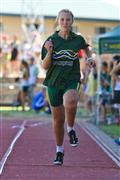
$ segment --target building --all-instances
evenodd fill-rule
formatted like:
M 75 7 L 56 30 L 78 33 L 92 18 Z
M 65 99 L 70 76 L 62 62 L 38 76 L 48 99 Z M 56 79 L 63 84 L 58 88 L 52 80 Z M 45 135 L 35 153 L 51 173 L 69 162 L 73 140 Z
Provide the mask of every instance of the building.
M 91 18 L 86 18 L 76 17 L 73 26 L 73 30 L 78 33 L 82 33 L 86 38 L 90 37 L 92 38 L 97 35 L 100 34 L 104 33 L 119 25 L 120 21 L 119 19 L 109 19 Z M 7 34 L 11 36 L 16 35 L 21 39 L 24 37 L 24 32 L 22 28 L 22 22 L 23 24 L 22 18 L 20 14 L 13 14 L 3 13 L 0 20 L 0 32 Z M 55 25 L 56 27 L 55 20 L 55 16 L 45 16 L 44 19 L 44 29 L 43 38 L 45 38 L 55 30 Z M 27 21 L 23 23 L 26 24 L 27 27 L 28 25 Z M 32 21 L 33 25 L 38 25 L 33 22 Z

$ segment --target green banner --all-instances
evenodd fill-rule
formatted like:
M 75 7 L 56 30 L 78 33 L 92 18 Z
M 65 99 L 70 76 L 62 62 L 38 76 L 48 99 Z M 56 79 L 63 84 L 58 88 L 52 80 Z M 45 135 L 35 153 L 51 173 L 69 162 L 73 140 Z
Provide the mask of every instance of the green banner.
M 99 50 L 100 55 L 101 54 L 106 54 L 104 53 L 108 54 L 108 53 L 112 54 L 117 53 L 115 54 L 120 53 L 120 39 L 119 38 L 117 39 L 100 39 L 99 45 L 100 43 Z

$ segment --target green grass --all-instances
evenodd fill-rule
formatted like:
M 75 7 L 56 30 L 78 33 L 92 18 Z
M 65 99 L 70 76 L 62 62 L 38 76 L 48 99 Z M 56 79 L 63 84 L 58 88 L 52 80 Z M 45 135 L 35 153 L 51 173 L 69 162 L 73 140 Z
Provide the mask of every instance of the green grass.
M 106 125 L 99 125 L 99 128 L 105 132 L 107 134 L 113 138 L 117 138 L 120 137 L 120 125 L 114 124 L 108 125 L 104 124 Z
M 0 115 L 3 119 L 3 116 L 5 118 L 6 117 L 13 118 L 11 117 L 21 119 L 21 118 L 26 119 L 24 118 L 28 119 L 30 118 L 31 119 L 39 119 L 42 115 L 42 117 L 45 116 L 51 116 L 47 114 L 43 111 L 42 110 L 38 112 L 33 111 L 35 110 L 30 110 L 26 109 L 26 111 L 22 111 L 21 107 L 20 109 L 19 107 L 17 110 L 13 108 L 14 109 L 9 108 L 7 109 L 3 109 L 5 110 L 0 111 Z
M 22 109 L 22 107 L 0 107 L 0 114 L 4 117 L 39 117 L 40 115 L 44 115 L 44 114 L 46 115 L 42 110 L 37 113 L 33 110 L 30 110 L 30 112 L 28 107 L 26 107 L 26 111 L 23 112 Z M 83 108 L 79 108 L 78 107 L 76 116 L 79 117 L 83 117 L 87 116 L 86 110 Z
M 76 116 L 79 117 L 88 117 L 88 115 L 85 108 L 79 107 L 78 106 Z

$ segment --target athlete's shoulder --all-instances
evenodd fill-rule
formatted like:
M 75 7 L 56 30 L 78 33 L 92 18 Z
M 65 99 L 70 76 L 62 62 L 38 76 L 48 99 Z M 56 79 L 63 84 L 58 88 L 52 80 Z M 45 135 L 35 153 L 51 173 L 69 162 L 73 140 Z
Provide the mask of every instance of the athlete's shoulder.
M 59 38 L 58 33 L 60 31 L 56 31 L 50 36 L 52 40 L 53 39 L 58 39 Z
M 47 38 L 44 43 L 44 45 L 46 41 L 53 40 L 57 37 L 57 33 L 55 32 L 53 33 L 47 37 Z
M 72 38 L 77 40 L 84 39 L 83 35 L 80 33 L 76 33 L 72 31 L 71 30 L 70 35 Z
M 77 32 L 79 33 L 72 32 L 73 36 L 74 36 L 78 38 L 84 38 L 84 39 L 86 38 L 82 35 L 84 34 Z

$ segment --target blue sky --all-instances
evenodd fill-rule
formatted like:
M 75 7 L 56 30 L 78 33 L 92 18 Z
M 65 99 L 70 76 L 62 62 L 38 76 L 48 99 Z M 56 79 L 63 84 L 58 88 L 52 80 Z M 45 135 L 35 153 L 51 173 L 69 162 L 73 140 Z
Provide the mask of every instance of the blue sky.
M 0 6 L 1 12 L 6 13 L 20 13 L 27 12 L 28 14 L 32 12 L 37 14 L 50 15 L 57 16 L 58 13 L 61 9 L 65 8 L 70 9 L 73 13 L 75 17 L 93 18 L 108 19 L 119 19 L 120 21 L 120 1 L 118 0 L 59 0 L 61 1 L 55 0 L 1 0 Z

